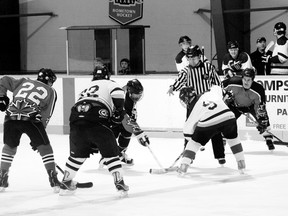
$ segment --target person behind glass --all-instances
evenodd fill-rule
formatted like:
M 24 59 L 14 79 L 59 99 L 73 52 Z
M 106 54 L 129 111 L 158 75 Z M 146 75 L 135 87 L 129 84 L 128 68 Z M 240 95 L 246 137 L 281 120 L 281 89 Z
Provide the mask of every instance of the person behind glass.
M 181 47 L 181 51 L 176 55 L 175 60 L 176 68 L 178 72 L 179 72 L 186 67 L 189 63 L 185 55 L 186 55 L 187 49 L 192 46 L 192 41 L 189 37 L 185 35 L 186 36 L 181 36 L 178 41 L 179 46 Z
M 263 57 L 264 57 L 267 55 L 272 55 L 272 51 L 268 50 L 266 54 L 265 52 L 266 44 L 266 39 L 265 37 L 261 37 L 256 40 L 256 46 L 257 48 L 254 52 L 250 54 L 251 61 L 253 66 L 256 70 L 257 71 L 257 75 L 270 75 L 270 64 L 267 62 L 263 61 Z
M 120 75 L 126 75 L 131 74 L 130 67 L 130 62 L 127 58 L 123 58 L 120 62 L 120 68 L 121 68 L 118 73 Z
M 228 53 L 225 54 L 223 58 L 222 65 L 222 70 L 224 75 L 226 79 L 228 79 L 236 75 L 241 76 L 242 71 L 247 68 L 252 68 L 252 65 L 251 60 L 249 56 L 246 52 L 240 52 L 239 49 L 239 45 L 237 41 L 229 41 L 227 45 Z
M 286 36 L 286 26 L 283 22 L 279 22 L 275 24 L 273 33 L 277 40 L 276 41 L 272 55 L 273 56 L 268 55 L 264 58 L 265 62 L 271 63 L 271 75 L 288 75 L 288 39 Z

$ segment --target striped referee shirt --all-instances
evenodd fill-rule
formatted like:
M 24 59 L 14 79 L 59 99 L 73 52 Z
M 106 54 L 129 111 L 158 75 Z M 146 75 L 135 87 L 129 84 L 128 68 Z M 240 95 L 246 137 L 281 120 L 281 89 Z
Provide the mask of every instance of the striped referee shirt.
M 173 85 L 173 91 L 177 91 L 181 89 L 182 87 L 186 86 L 193 87 L 197 95 L 209 90 L 212 85 L 216 85 L 220 86 L 221 85 L 221 81 L 219 76 L 216 71 L 214 66 L 210 63 L 210 62 L 206 61 L 203 63 L 201 62 L 197 67 L 193 67 L 190 65 L 187 66 L 179 72 L 178 76 Z

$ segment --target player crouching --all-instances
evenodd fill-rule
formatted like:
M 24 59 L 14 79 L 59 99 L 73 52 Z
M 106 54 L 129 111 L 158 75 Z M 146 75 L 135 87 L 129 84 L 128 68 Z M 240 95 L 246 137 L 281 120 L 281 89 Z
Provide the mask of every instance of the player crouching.
M 191 112 L 184 125 L 183 133 L 188 142 L 184 150 L 180 167 L 178 168 L 177 172 L 184 175 L 187 171 L 189 166 L 195 158 L 197 152 L 201 146 L 205 146 L 208 141 L 217 133 L 222 133 L 230 147 L 237 161 L 239 171 L 242 173 L 245 168 L 245 163 L 242 145 L 238 136 L 236 119 L 234 114 L 229 109 L 223 100 L 222 89 L 218 86 L 212 86 L 210 90 L 201 95 L 197 96 L 191 87 L 185 87 L 181 89 L 179 96 L 181 101 L 188 106 L 193 107 Z

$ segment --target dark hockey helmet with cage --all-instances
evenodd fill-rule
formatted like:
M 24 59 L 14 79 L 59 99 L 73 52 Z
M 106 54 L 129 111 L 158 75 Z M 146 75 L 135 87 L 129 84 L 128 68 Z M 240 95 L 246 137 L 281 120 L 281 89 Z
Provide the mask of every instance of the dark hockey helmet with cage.
M 188 106 L 188 104 L 192 102 L 196 97 L 196 93 L 193 88 L 194 87 L 184 87 L 180 90 L 179 97 L 181 103 L 184 107 Z
M 134 101 L 138 101 L 143 97 L 143 93 L 144 89 L 142 84 L 141 83 L 138 79 L 133 79 L 128 81 L 126 87 L 127 85 L 127 91 L 129 94 L 130 98 Z
M 188 48 L 186 53 L 186 57 L 189 58 L 191 58 L 202 55 L 202 53 L 200 47 L 197 45 L 196 45 L 192 48 Z
M 279 22 L 275 24 L 274 29 L 274 33 L 278 34 L 276 35 L 281 35 L 286 33 L 286 26 L 283 22 Z
M 92 74 L 93 76 L 92 81 L 96 80 L 100 80 L 104 79 L 109 80 L 111 75 L 107 67 L 105 66 L 98 65 L 100 66 L 96 66 Z
M 253 81 L 255 77 L 255 70 L 252 68 L 247 68 L 243 70 L 242 73 L 242 77 L 251 77 Z
M 48 85 L 50 83 L 52 86 L 54 82 L 55 82 L 57 78 L 54 72 L 50 69 L 45 68 L 41 68 L 38 72 L 38 75 L 37 80 L 44 83 Z

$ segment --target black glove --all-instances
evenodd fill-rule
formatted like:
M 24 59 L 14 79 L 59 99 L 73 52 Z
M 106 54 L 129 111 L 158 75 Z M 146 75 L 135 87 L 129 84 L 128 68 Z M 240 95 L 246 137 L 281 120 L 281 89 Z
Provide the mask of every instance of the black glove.
M 229 91 L 223 90 L 223 99 L 226 105 L 229 106 L 234 106 L 234 94 L 232 90 Z
M 121 124 L 124 117 L 124 110 L 116 110 L 113 114 L 111 118 L 111 122 L 114 124 L 118 124 L 117 125 Z
M 4 96 L 0 96 L 0 111 L 4 112 L 7 108 L 9 104 L 9 99 L 5 94 Z
M 233 62 L 235 61 L 229 61 L 229 65 L 232 70 L 238 70 L 236 71 L 241 70 L 241 65 L 242 67 L 241 61 Z
M 268 117 L 267 115 L 265 116 L 260 116 L 257 120 L 258 124 L 257 128 L 260 134 L 264 133 L 266 130 L 268 126 Z
M 150 142 L 148 136 L 143 132 L 145 131 L 139 131 L 141 132 L 136 134 L 138 135 L 135 134 L 138 141 L 141 145 L 146 147 L 147 146 L 151 143 Z

